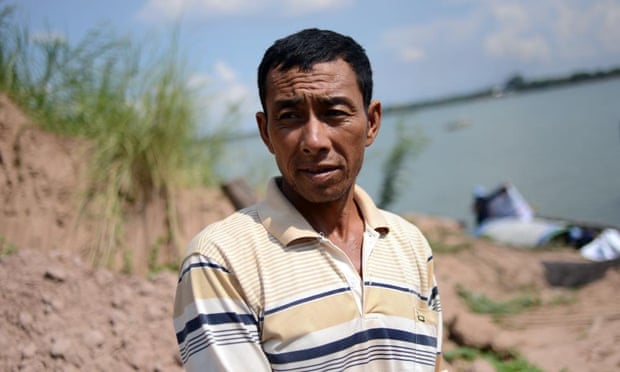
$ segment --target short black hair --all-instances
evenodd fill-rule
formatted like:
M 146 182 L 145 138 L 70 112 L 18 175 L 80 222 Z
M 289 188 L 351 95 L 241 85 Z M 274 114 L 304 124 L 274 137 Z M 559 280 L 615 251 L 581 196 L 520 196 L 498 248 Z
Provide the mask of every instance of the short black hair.
M 258 69 L 258 84 L 259 94 L 263 110 L 265 110 L 266 84 L 266 77 L 270 70 L 277 68 L 283 71 L 296 67 L 305 72 L 310 71 L 316 63 L 331 62 L 341 58 L 350 65 L 356 75 L 359 88 L 362 94 L 364 105 L 367 109 L 372 98 L 373 81 L 370 62 L 363 47 L 350 37 L 328 30 L 322 30 L 311 27 L 275 41 L 273 45 L 266 50 Z

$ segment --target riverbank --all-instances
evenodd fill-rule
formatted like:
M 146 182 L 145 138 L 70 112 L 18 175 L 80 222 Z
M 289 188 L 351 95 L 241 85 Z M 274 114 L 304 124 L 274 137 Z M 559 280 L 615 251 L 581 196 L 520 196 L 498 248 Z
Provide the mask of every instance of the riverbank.
M 451 359 L 465 350 L 480 350 L 498 358 L 527 361 L 530 370 L 558 371 L 615 370 L 620 366 L 620 359 L 615 346 L 620 334 L 620 302 L 616 294 L 620 271 L 611 269 L 600 279 L 577 289 L 550 286 L 545 279 L 544 261 L 584 262 L 576 251 L 563 248 L 538 251 L 530 251 L 475 239 L 463 233 L 455 220 L 416 215 L 411 217 L 431 241 L 435 251 L 436 268 L 444 314 L 444 353 L 451 361 L 446 364 L 450 371 L 494 371 L 487 359 Z M 172 305 L 177 273 L 165 271 L 144 276 L 122 274 L 105 269 L 95 269 L 73 254 L 59 250 L 49 251 L 42 245 L 28 249 L 17 247 L 15 252 L 0 257 L 0 282 L 4 283 L 0 296 L 0 370 L 142 370 L 181 371 L 171 318 Z M 488 306 L 489 313 L 477 313 L 471 309 L 475 304 Z M 223 203 L 220 199 L 208 203 Z
M 116 247 L 119 261 L 109 269 L 92 267 L 88 248 L 101 222 L 95 209 L 81 215 L 80 197 L 83 190 L 88 144 L 40 131 L 10 102 L 3 99 L 0 104 L 0 193 L 3 203 L 0 213 L 0 284 L 0 370 L 15 371 L 64 370 L 181 371 L 171 317 L 176 278 L 175 268 L 165 268 L 174 252 L 165 252 L 161 240 L 167 230 L 162 203 L 156 199 L 143 210 L 127 216 L 123 227 L 125 247 Z M 437 275 L 444 314 L 445 357 L 452 357 L 466 350 L 477 350 L 498 357 L 526 361 L 546 371 L 617 370 L 620 364 L 615 345 L 620 336 L 620 302 L 616 293 L 620 275 L 618 268 L 611 268 L 599 279 L 577 289 L 550 286 L 546 279 L 544 261 L 586 262 L 573 248 L 555 247 L 532 251 L 472 238 L 457 220 L 416 214 L 407 215 L 427 236 L 435 252 Z M 235 208 L 219 189 L 176 190 L 174 202 L 180 240 L 186 242 L 205 225 L 231 213 Z M 450 371 L 491 370 L 484 359 L 466 360 L 457 358 L 448 363 Z

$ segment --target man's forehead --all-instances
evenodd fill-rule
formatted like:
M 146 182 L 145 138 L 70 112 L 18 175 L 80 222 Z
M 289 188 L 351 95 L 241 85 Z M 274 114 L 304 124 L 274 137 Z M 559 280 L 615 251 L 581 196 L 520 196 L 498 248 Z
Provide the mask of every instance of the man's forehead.
M 341 61 L 324 62 L 318 63 L 312 66 L 311 70 L 303 70 L 298 66 L 285 70 L 278 68 L 271 70 L 268 75 L 266 81 L 266 86 L 268 95 L 279 94 L 292 95 L 305 91 L 310 92 L 324 91 L 320 94 L 328 96 L 331 95 L 328 91 L 357 88 L 357 82 L 356 75 L 347 63 L 340 60 Z
M 314 62 L 310 64 L 304 63 L 291 63 L 283 62 L 276 65 L 270 71 L 281 71 L 279 72 L 296 71 L 307 72 L 311 71 L 318 65 L 346 65 L 350 66 L 351 65 L 341 57 L 339 57 L 329 60 L 319 60 Z

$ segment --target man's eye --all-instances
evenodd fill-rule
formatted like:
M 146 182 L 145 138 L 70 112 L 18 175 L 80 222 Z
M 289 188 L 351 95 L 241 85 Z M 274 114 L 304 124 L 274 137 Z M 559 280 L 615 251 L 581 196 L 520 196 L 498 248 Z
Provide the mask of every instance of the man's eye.
M 331 110 L 327 110 L 325 114 L 329 117 L 340 117 L 349 115 L 347 113 L 347 112 L 341 110 L 335 109 L 329 109 Z
M 295 112 L 290 111 L 288 112 L 284 112 L 279 114 L 278 117 L 279 120 L 289 120 L 299 118 L 299 115 Z

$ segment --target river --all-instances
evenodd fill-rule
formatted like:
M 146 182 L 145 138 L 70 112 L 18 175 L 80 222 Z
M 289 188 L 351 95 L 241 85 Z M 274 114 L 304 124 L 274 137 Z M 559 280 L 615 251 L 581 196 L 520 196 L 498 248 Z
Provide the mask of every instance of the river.
M 537 214 L 603 224 L 620 225 L 620 78 L 525 93 L 420 109 L 403 114 L 384 115 L 380 136 L 367 151 L 365 163 L 357 182 L 377 199 L 383 178 L 384 163 L 391 150 L 401 136 L 413 136 L 424 141 L 419 153 L 408 156 L 403 166 L 396 200 L 387 208 L 399 213 L 415 212 L 457 218 L 471 226 L 473 216 L 470 209 L 472 190 L 478 184 L 490 189 L 502 182 L 510 182 L 518 188 Z M 260 190 L 267 177 L 278 173 L 273 161 L 258 137 L 232 143 L 225 152 L 226 165 L 219 170 L 225 178 L 244 177 Z

